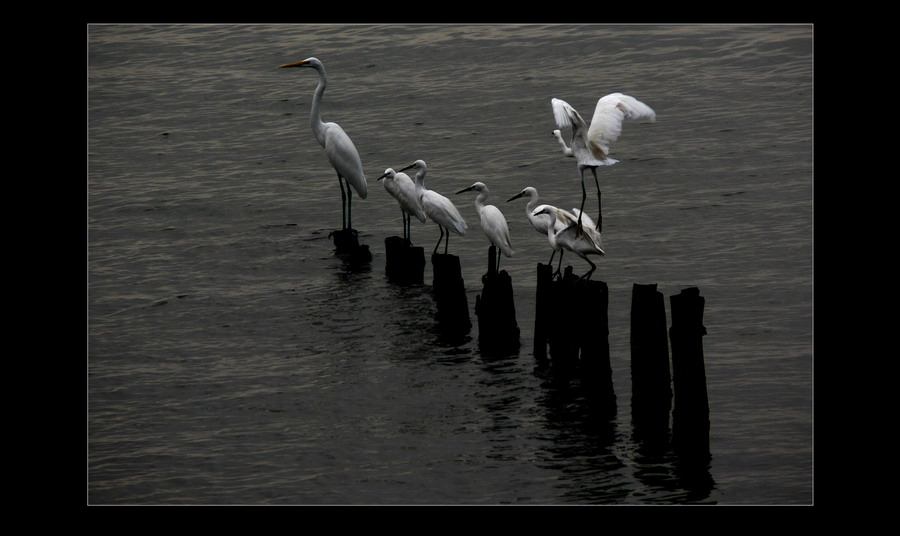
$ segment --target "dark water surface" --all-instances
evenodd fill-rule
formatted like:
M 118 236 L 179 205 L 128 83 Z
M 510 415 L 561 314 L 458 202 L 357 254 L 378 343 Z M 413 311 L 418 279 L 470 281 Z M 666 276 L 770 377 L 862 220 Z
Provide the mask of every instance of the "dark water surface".
M 88 499 L 93 504 L 812 504 L 812 367 L 812 27 L 805 25 L 679 26 L 533 25 L 435 26 L 205 25 L 91 25 L 87 27 L 89 160 Z M 598 418 L 581 391 L 545 382 L 532 355 L 536 264 L 549 259 L 549 246 L 525 219 L 524 202 L 504 202 L 527 185 L 537 187 L 544 201 L 566 208 L 578 206 L 582 194 L 574 161 L 563 157 L 554 138 L 550 98 L 565 99 L 589 119 L 598 98 L 615 90 L 634 95 L 656 109 L 656 124 L 627 123 L 612 153 L 621 163 L 602 170 L 605 252 L 593 277 L 609 284 L 609 343 L 618 413 L 611 423 Z M 478 227 L 471 194 L 451 195 L 480 179 L 508 218 L 516 255 L 501 265 L 512 277 L 522 345 L 518 353 L 501 357 L 481 355 L 477 323 L 463 340 L 445 341 L 435 329 L 430 262 L 424 286 L 394 286 L 385 277 L 384 237 L 400 233 L 400 211 L 375 178 L 387 167 L 399 168 L 420 158 L 429 163 L 428 187 L 452 197 L 469 223 L 470 233 L 450 240 L 450 251 L 460 257 L 470 306 L 480 292 L 488 243 Z M 706 300 L 704 348 L 711 422 L 709 464 L 686 471 L 671 451 L 648 453 L 632 435 L 629 325 L 632 283 L 657 283 L 666 297 L 696 285 Z M 329 233 L 340 226 L 340 197 L 334 174 L 309 128 L 309 109 L 317 78 L 313 71 L 277 67 L 312 55 L 321 58 L 330 76 L 322 116 L 343 126 L 359 148 L 369 181 L 369 197 L 354 203 L 354 225 L 374 255 L 370 266 L 352 271 L 334 253 Z M 413 223 L 412 240 L 430 251 L 439 235 L 433 223 Z M 565 259 L 582 273 L 586 266 L 571 254 Z

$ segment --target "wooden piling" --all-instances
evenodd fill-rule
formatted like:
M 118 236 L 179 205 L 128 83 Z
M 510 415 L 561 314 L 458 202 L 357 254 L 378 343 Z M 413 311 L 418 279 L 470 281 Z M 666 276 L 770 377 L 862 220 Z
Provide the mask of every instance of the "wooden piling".
M 561 279 L 552 280 L 552 267 L 538 264 L 538 289 L 535 336 L 535 355 L 540 358 L 548 346 L 553 379 L 563 382 L 578 378 L 587 395 L 608 415 L 615 415 L 616 399 L 612 382 L 608 335 L 608 287 L 605 282 L 580 279 L 572 273 L 572 266 L 567 266 Z
M 511 278 L 507 271 L 503 270 L 498 273 L 496 269 L 497 249 L 492 245 L 489 249 L 489 264 L 487 273 L 482 276 L 483 289 L 481 294 L 476 297 L 475 312 L 478 318 L 479 334 L 479 345 L 483 350 L 503 352 L 517 350 L 520 343 L 519 337 L 520 333 L 517 323 Z
M 547 334 L 547 340 L 554 377 L 561 379 L 577 376 L 578 354 L 580 346 L 580 336 L 576 327 L 576 294 L 574 288 L 575 277 L 572 272 L 572 267 L 568 265 L 562 278 L 551 282 Z
M 437 308 L 437 318 L 439 326 L 443 331 L 450 333 L 467 332 L 471 327 L 471 323 L 468 310 L 468 305 L 464 283 L 461 273 L 460 257 L 450 254 L 433 253 L 431 260 L 433 268 L 433 290 Z
M 552 264 L 546 265 L 538 263 L 536 268 L 537 272 L 533 351 L 535 359 L 542 361 L 547 360 L 547 346 L 551 319 L 550 319 L 552 303 Z
M 424 248 L 412 246 L 408 239 L 395 236 L 385 238 L 386 262 L 386 274 L 391 282 L 402 284 L 421 284 L 424 280 L 424 269 L 425 265 Z
M 606 412 L 607 416 L 614 416 L 616 412 L 616 398 L 613 386 L 609 347 L 608 313 L 609 291 L 606 282 L 587 279 L 577 279 L 573 286 L 576 297 L 576 312 L 577 316 L 576 327 L 580 336 L 580 378 L 587 395 L 595 402 L 595 408 Z
M 359 264 L 371 261 L 372 257 L 368 245 L 358 243 L 358 230 L 348 228 L 334 231 L 329 236 L 333 239 L 337 254 L 352 264 Z
M 631 353 L 632 402 L 632 417 L 636 435 L 643 439 L 658 439 L 667 441 L 672 400 L 671 377 L 670 373 L 667 328 L 664 298 L 662 293 L 658 291 L 656 284 L 643 285 L 634 283 L 632 291 L 630 345 Z
M 698 287 L 683 289 L 680 294 L 670 297 L 672 324 L 669 333 L 671 342 L 674 395 L 673 424 L 673 442 L 676 452 L 687 455 L 709 457 L 709 408 L 705 372 L 702 338 L 706 333 L 706 328 L 702 325 L 702 321 L 705 299 L 700 296 Z

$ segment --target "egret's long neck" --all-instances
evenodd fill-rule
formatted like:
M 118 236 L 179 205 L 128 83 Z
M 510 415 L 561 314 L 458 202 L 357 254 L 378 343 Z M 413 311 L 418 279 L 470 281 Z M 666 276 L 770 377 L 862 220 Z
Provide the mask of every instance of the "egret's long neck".
M 555 136 L 561 146 L 563 152 L 565 156 L 573 156 L 573 152 L 571 148 L 567 146 L 565 141 L 559 133 L 555 133 Z
M 421 198 L 422 194 L 425 192 L 424 179 L 426 173 L 425 169 L 419 169 L 416 174 L 415 185 L 417 197 Z
M 480 217 L 485 205 L 488 195 L 488 190 L 480 191 L 475 200 L 475 206 L 476 212 Z
M 314 93 L 311 109 L 311 116 L 310 120 L 311 126 L 314 136 L 319 143 L 324 146 L 325 138 L 325 126 L 320 114 L 320 106 L 327 83 L 326 75 L 323 69 L 316 68 L 319 75 L 319 82 Z
M 538 206 L 538 194 L 532 194 L 529 196 L 529 200 L 526 206 L 526 214 L 530 215 L 534 213 L 534 209 Z

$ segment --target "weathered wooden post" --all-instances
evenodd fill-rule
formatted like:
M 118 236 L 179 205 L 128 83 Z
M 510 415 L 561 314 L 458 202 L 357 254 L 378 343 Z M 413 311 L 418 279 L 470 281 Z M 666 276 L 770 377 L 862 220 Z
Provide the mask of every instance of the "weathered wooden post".
M 549 306 L 547 338 L 554 378 L 561 379 L 574 377 L 577 371 L 579 344 L 579 337 L 576 327 L 576 316 L 577 312 L 575 308 L 576 295 L 574 289 L 574 283 L 575 277 L 572 272 L 572 267 L 568 265 L 562 278 L 552 281 L 550 289 L 551 293 Z
M 437 308 L 437 318 L 440 328 L 444 331 L 450 333 L 459 333 L 468 331 L 471 327 L 471 323 L 468 310 L 468 305 L 464 283 L 461 273 L 460 257 L 450 254 L 433 253 L 431 260 L 433 268 L 433 290 Z
M 543 361 L 547 359 L 547 346 L 550 329 L 552 301 L 552 264 L 548 265 L 537 263 L 537 273 L 533 351 L 536 360 Z
M 669 333 L 671 342 L 674 395 L 673 426 L 673 444 L 677 453 L 687 455 L 709 457 L 709 409 L 703 351 L 702 338 L 707 332 L 702 323 L 705 299 L 699 295 L 699 289 L 695 287 L 682 289 L 681 294 L 670 296 L 672 323 Z
M 329 237 L 333 238 L 336 254 L 352 264 L 359 264 L 371 261 L 372 256 L 368 245 L 360 244 L 358 238 L 358 231 L 348 228 L 331 232 Z
M 575 323 L 580 345 L 580 360 L 579 364 L 581 381 L 591 399 L 596 402 L 596 406 L 609 416 L 616 415 L 616 398 L 613 386 L 609 347 L 608 311 L 609 293 L 608 286 L 605 282 L 586 279 L 575 280 L 573 287 L 576 298 L 575 303 L 577 318 Z
M 510 275 L 504 270 L 496 272 L 497 247 L 491 245 L 489 249 L 489 264 L 487 273 L 482 276 L 483 289 L 481 295 L 476 296 L 475 312 L 478 318 L 479 332 L 479 344 L 483 350 L 500 352 L 513 351 L 518 349 L 520 343 L 519 339 L 520 331 L 517 324 L 512 284 Z
M 631 354 L 632 399 L 632 418 L 636 435 L 641 439 L 667 440 L 672 399 L 666 315 L 663 294 L 657 290 L 657 284 L 642 285 L 634 283 L 632 293 L 630 346 Z
M 547 340 L 554 379 L 562 381 L 578 377 L 593 401 L 598 402 L 602 410 L 614 413 L 616 405 L 609 354 L 608 327 L 608 287 L 605 282 L 581 279 L 574 275 L 571 266 L 566 267 L 562 278 L 546 283 L 550 277 L 549 270 L 539 264 L 539 280 L 544 278 L 541 291 L 545 293 L 541 298 L 542 304 L 537 305 L 544 314 L 535 320 L 542 325 L 540 337 Z
M 424 247 L 413 247 L 407 239 L 395 236 L 385 238 L 386 260 L 386 273 L 390 281 L 403 284 L 421 284 L 424 280 L 424 268 L 425 264 Z

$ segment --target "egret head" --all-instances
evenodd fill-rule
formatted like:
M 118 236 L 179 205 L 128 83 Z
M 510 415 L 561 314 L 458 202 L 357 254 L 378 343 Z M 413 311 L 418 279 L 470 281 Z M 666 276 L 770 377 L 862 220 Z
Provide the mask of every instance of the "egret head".
M 541 205 L 531 214 L 534 216 L 538 216 L 542 214 L 546 214 L 554 218 L 556 217 L 554 208 L 548 205 Z
M 414 168 L 418 171 L 424 171 L 427 167 L 425 162 L 421 159 L 414 162 L 414 163 L 400 169 L 398 172 L 403 172 L 410 169 Z
M 519 198 L 527 196 L 532 198 L 537 193 L 536 189 L 532 187 L 527 187 L 518 194 L 514 196 L 506 201 L 509 202 Z
M 297 62 L 285 64 L 280 66 L 280 68 L 299 67 L 304 67 L 320 69 L 324 66 L 321 61 L 314 57 L 311 57 Z
M 552 135 L 558 138 L 561 138 L 561 131 L 557 129 L 551 132 Z
M 393 178 L 396 174 L 396 172 L 391 168 L 387 168 L 382 176 L 379 177 L 375 180 L 378 181 L 388 177 Z
M 481 182 L 476 182 L 470 186 L 456 193 L 458 194 L 470 191 L 476 191 L 480 193 L 488 190 L 485 184 Z

